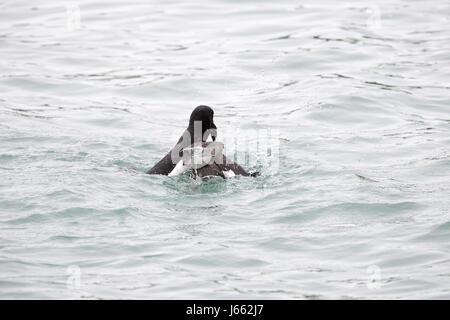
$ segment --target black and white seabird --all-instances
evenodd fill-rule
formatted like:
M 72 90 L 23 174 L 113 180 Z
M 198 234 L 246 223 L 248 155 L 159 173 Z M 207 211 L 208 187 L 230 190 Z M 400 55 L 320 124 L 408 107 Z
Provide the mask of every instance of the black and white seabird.
M 217 128 L 213 121 L 214 111 L 208 106 L 201 105 L 195 108 L 191 114 L 187 128 L 179 139 L 176 145 L 157 163 L 146 173 L 151 174 L 158 174 L 171 176 L 175 176 L 187 171 L 191 171 L 191 177 L 196 177 L 219 176 L 223 178 L 232 177 L 236 175 L 249 176 L 254 176 L 258 173 L 251 174 L 247 173 L 242 167 L 222 154 L 223 144 L 215 141 L 217 134 Z M 205 142 L 211 134 L 212 142 Z

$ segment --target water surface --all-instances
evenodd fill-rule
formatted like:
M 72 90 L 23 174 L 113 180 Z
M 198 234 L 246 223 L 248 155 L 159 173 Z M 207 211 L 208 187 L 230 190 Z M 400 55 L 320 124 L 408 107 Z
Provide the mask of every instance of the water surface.
M 98 299 L 103 298 L 192 299 L 299 299 L 450 298 L 450 81 L 450 4 L 446 1 L 349 1 L 338 4 L 334 1 L 84 1 L 66 2 L 44 0 L 37 3 L 26 1 L 1 1 L 0 6 L 0 243 L 0 299 Z M 220 139 L 267 129 L 279 133 L 279 167 L 264 165 L 264 156 L 259 154 L 260 166 L 244 165 L 248 170 L 261 170 L 261 177 L 199 182 L 183 177 L 148 176 L 144 173 L 172 147 L 185 127 L 192 109 L 200 103 L 213 106 Z M 249 157 L 246 149 L 234 152 Z

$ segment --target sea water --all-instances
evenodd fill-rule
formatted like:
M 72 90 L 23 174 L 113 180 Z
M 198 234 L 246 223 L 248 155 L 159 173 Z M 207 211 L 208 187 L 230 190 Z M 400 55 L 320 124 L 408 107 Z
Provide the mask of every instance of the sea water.
M 375 299 L 450 298 L 450 3 L 446 1 L 222 1 L 136 1 L 27 1 L 1 1 L 0 7 L 0 299 L 98 299 L 102 298 L 149 299 Z M 214 108 L 219 141 L 225 142 L 227 156 L 238 159 L 246 170 L 262 172 L 257 178 L 191 180 L 188 173 L 177 177 L 152 176 L 145 173 L 173 147 L 187 125 L 191 112 L 200 103 Z M 271 148 L 251 149 L 258 141 L 269 136 L 276 139 Z M 247 143 L 235 144 L 242 136 Z

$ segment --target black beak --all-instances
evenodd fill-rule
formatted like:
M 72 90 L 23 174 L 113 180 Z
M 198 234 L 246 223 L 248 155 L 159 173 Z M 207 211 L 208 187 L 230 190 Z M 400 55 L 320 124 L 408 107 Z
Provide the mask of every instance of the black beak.
M 217 136 L 217 129 L 210 129 L 210 132 L 212 140 L 215 141 Z

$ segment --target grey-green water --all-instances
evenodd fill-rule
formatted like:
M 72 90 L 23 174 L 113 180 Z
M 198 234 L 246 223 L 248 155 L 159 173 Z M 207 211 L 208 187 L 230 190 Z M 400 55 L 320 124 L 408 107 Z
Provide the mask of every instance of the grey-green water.
M 34 3 L 27 1 L 0 1 L 0 298 L 207 298 L 327 299 L 332 298 L 450 298 L 450 27 L 450 5 L 448 1 L 219 1 L 41 1 Z M 174 143 L 185 127 L 191 110 L 200 103 L 213 106 L 220 136 L 270 129 L 279 133 L 279 168 L 260 165 L 261 177 L 197 182 L 185 176 L 171 178 L 144 174 Z

